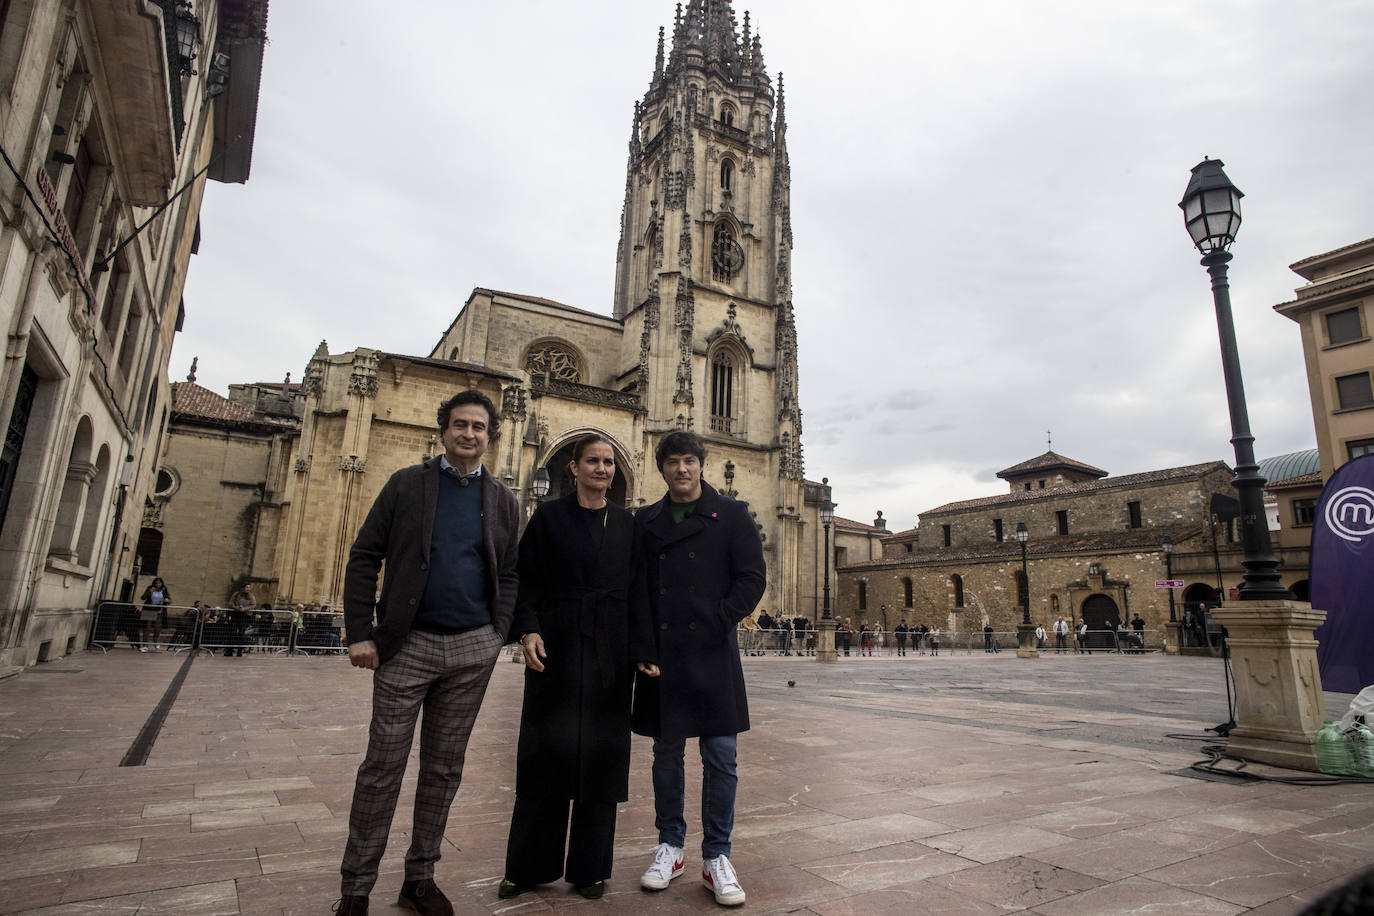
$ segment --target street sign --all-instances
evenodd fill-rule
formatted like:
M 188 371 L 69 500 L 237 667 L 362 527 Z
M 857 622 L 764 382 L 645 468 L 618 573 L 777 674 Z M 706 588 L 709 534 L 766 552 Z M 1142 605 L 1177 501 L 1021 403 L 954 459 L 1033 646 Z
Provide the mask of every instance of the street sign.
M 1184 580 L 1176 579 L 1172 580 L 1156 580 L 1155 587 L 1160 589 L 1171 588 L 1182 588 L 1185 584 Z

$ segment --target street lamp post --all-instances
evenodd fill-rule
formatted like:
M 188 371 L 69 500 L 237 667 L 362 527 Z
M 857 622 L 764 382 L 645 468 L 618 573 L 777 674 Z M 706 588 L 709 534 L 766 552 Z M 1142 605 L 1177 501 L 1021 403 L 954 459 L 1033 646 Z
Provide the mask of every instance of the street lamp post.
M 1027 527 L 1024 522 L 1018 522 L 1015 531 L 1015 535 L 1020 547 L 1022 570 L 1022 580 L 1025 590 L 1023 606 L 1023 625 L 1029 625 L 1031 621 L 1029 613 L 1029 587 L 1026 548 L 1029 534 Z
M 1162 548 L 1166 565 L 1166 578 L 1170 583 L 1168 588 L 1169 604 L 1169 620 L 1172 624 L 1177 622 L 1174 594 L 1171 558 L 1174 547 L 1174 543 L 1171 536 L 1166 535 L 1163 539 Z
M 829 538 L 831 525 L 833 522 L 835 504 L 828 499 L 820 507 L 820 519 L 824 530 L 823 583 L 823 619 L 832 619 L 830 599 L 829 568 L 830 556 Z
M 835 504 L 831 501 L 827 478 L 822 478 L 822 484 L 825 488 L 823 499 L 819 507 L 819 517 L 824 533 L 823 572 L 823 593 L 822 616 L 817 625 L 816 657 L 818 661 L 833 662 L 837 660 L 835 648 L 835 623 L 831 614 L 829 568 L 830 562 L 830 529 L 834 519 Z
M 530 492 L 535 500 L 535 507 L 530 510 L 530 514 L 542 504 L 549 493 L 551 482 L 549 471 L 543 466 L 538 466 L 534 470 L 530 480 Z M 510 662 L 524 665 L 523 652 L 516 650 L 510 655 Z M 526 523 L 522 522 L 522 527 Z
M 1172 553 L 1174 549 L 1174 543 L 1171 536 L 1165 535 L 1162 541 L 1161 548 L 1166 566 L 1166 577 L 1168 581 L 1169 621 L 1166 626 L 1165 654 L 1180 654 L 1183 643 L 1181 626 L 1177 618 L 1176 611 L 1172 569 Z
M 1227 273 L 1231 245 L 1241 222 L 1239 202 L 1243 194 L 1226 177 L 1220 161 L 1205 159 L 1194 168 L 1180 205 L 1186 226 L 1211 278 L 1236 460 L 1234 485 L 1239 497 L 1245 572 L 1239 592 L 1240 602 L 1226 602 L 1211 614 L 1222 626 L 1223 654 L 1233 654 L 1235 670 L 1252 672 L 1236 695 L 1233 719 L 1215 729 L 1228 735 L 1227 755 L 1295 769 L 1318 770 L 1314 743 L 1325 711 L 1313 632 L 1325 618 L 1324 612 L 1295 601 L 1281 583 L 1260 493 L 1264 483 L 1255 460 L 1231 311 Z M 1273 672 L 1260 680 L 1253 672 Z
M 1038 650 L 1035 643 L 1034 626 L 1031 622 L 1029 610 L 1030 593 L 1026 550 L 1029 537 L 1028 529 L 1024 522 L 1017 522 L 1015 536 L 1020 548 L 1022 571 L 1022 583 L 1024 591 L 1022 606 L 1023 618 L 1018 628 L 1018 642 L 1017 657 L 1022 658 L 1038 658 Z
M 1265 481 L 1259 474 L 1253 448 L 1230 301 L 1227 266 L 1233 255 L 1228 251 L 1241 222 L 1239 201 L 1244 194 L 1226 177 L 1220 160 L 1205 159 L 1195 167 L 1179 207 L 1184 211 L 1185 224 L 1195 245 L 1203 255 L 1201 262 L 1211 277 L 1236 462 L 1234 485 L 1238 493 L 1241 509 L 1245 574 L 1239 593 L 1242 601 L 1291 601 L 1291 594 L 1281 585 L 1264 512 L 1262 491 Z

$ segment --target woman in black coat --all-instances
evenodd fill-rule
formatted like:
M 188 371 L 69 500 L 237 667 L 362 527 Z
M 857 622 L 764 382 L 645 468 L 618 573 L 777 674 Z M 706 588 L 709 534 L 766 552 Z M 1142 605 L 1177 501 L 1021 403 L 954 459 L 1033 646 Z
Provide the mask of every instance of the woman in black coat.
M 517 759 L 516 795 L 500 897 L 507 898 L 564 876 L 585 898 L 600 898 L 612 866 L 616 805 L 628 797 L 632 673 L 635 662 L 650 656 L 631 649 L 645 640 L 642 564 L 629 511 L 607 503 L 606 495 L 615 473 L 614 453 L 608 440 L 592 434 L 577 443 L 569 469 L 576 489 L 566 497 L 538 507 L 520 542 L 518 568 L 520 582 L 512 633 L 518 634 L 527 667 Z

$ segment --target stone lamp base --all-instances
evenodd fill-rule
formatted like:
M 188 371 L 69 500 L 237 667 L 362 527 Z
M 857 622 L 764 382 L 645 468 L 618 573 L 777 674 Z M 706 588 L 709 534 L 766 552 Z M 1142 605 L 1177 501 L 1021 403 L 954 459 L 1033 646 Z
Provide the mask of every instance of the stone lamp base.
M 1313 632 L 1325 620 L 1326 612 L 1312 609 L 1310 604 L 1292 601 L 1262 602 L 1230 601 L 1210 613 L 1226 630 L 1235 686 L 1237 726 L 1230 732 L 1227 753 L 1252 761 L 1301 770 L 1318 771 L 1313 741 L 1326 716 Z

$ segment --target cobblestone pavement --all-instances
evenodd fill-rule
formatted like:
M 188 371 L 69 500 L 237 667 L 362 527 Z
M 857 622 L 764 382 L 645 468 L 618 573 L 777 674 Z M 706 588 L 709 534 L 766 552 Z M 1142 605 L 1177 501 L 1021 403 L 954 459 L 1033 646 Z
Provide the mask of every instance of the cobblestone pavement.
M 1228 719 L 1221 662 L 1204 657 L 1044 655 L 1038 660 L 943 651 L 940 657 L 846 657 L 831 666 L 796 657 L 745 658 L 754 728 L 742 737 L 734 856 L 752 913 L 842 914 L 1113 914 L 1170 908 L 1176 914 L 1289 914 L 1374 863 L 1374 785 L 1303 785 L 1194 779 L 1206 728 Z M 194 660 L 155 740 L 137 741 L 186 657 L 119 650 L 107 656 L 79 653 L 0 682 L 0 913 L 325 914 L 335 899 L 353 775 L 364 747 L 371 678 L 339 657 L 202 657 Z M 697 879 L 699 830 L 689 802 L 688 872 L 661 894 L 641 893 L 637 881 L 654 841 L 648 740 L 635 739 L 630 801 L 621 807 L 614 873 L 603 901 L 587 902 L 562 883 L 510 901 L 497 900 L 513 781 L 522 667 L 501 662 L 475 730 L 437 878 L 460 914 L 537 913 L 575 908 L 586 913 L 705 913 L 719 910 Z M 414 778 L 407 779 L 372 912 L 390 913 L 400 881 Z M 1338 716 L 1349 698 L 1328 694 L 1328 710 Z M 119 766 L 142 749 L 146 763 Z M 689 755 L 689 786 L 700 776 Z

